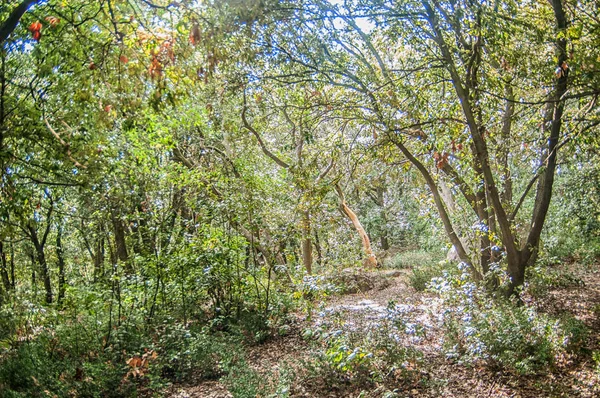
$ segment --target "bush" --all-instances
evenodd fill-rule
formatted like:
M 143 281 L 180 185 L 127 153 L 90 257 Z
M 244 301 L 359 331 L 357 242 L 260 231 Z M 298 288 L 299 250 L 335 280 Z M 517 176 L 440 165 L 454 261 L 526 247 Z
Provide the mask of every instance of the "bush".
M 7 396 L 37 397 L 52 395 L 67 396 L 69 391 L 77 391 L 78 396 L 95 397 L 117 397 L 133 395 L 135 388 L 134 384 L 123 382 L 125 371 L 123 366 L 112 361 L 109 357 L 91 352 L 83 358 L 79 358 L 69 353 L 75 348 L 63 342 L 62 335 L 43 332 L 34 339 L 14 347 L 0 362 L 0 395 Z M 82 346 L 90 347 L 88 341 L 79 341 Z
M 425 291 L 433 279 L 437 277 L 440 277 L 445 274 L 451 275 L 455 275 L 459 272 L 457 268 L 454 264 L 444 261 L 439 262 L 413 268 L 411 273 L 409 276 L 409 282 L 411 287 L 418 291 Z
M 524 305 L 520 306 L 504 299 L 493 298 L 470 281 L 467 274 L 457 277 L 436 278 L 432 283 L 433 289 L 439 293 L 445 302 L 447 309 L 444 314 L 445 346 L 448 357 L 469 363 L 482 362 L 492 367 L 499 367 L 520 374 L 530 374 L 563 363 L 565 358 L 577 352 L 587 335 L 587 330 L 583 323 L 573 318 L 554 319 L 546 315 L 538 313 L 532 308 Z
M 334 316 L 328 317 L 328 321 L 315 329 L 305 329 L 304 338 L 313 339 L 319 344 L 316 360 L 305 365 L 309 374 L 310 386 L 319 386 L 320 390 L 343 389 L 349 386 L 353 388 L 368 388 L 375 384 L 396 388 L 398 384 L 408 380 L 415 380 L 422 356 L 420 352 L 414 348 L 415 339 L 420 340 L 424 335 L 424 330 L 417 325 L 405 320 L 405 308 L 390 302 L 386 313 L 373 324 L 363 325 L 365 330 L 330 329 L 344 324 L 343 318 L 338 319 Z
M 262 383 L 261 377 L 243 361 L 240 361 L 230 368 L 228 369 L 228 373 L 221 380 L 232 394 L 234 398 L 255 398 L 260 396 L 264 396 L 265 387 Z
M 393 257 L 385 262 L 385 266 L 390 268 L 401 269 L 434 266 L 440 261 L 444 259 L 442 254 L 429 251 L 417 250 L 412 250 L 410 251 L 402 252 L 398 253 Z
M 584 284 L 582 280 L 571 274 L 543 265 L 539 265 L 527 269 L 527 290 L 533 297 L 542 297 L 549 289 L 564 288 L 575 286 L 581 286 Z

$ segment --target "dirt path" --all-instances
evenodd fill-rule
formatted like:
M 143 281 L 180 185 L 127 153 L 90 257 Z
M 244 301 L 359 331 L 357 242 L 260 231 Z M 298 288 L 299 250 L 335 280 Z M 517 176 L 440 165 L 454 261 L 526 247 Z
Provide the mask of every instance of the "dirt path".
M 277 379 L 282 369 L 291 370 L 300 381 L 304 365 L 314 357 L 316 348 L 302 337 L 302 332 L 307 329 L 328 333 L 352 333 L 366 335 L 370 333 L 384 333 L 394 338 L 398 346 L 416 349 L 422 354 L 417 382 L 397 386 L 398 397 L 516 397 L 528 398 L 549 397 L 593 397 L 600 396 L 598 376 L 590 363 L 573 364 L 565 374 L 558 372 L 520 378 L 484 367 L 478 368 L 464 366 L 447 359 L 442 351 L 443 335 L 441 327 L 442 301 L 431 293 L 416 292 L 408 283 L 409 270 L 388 272 L 389 285 L 384 288 L 333 297 L 313 312 L 310 318 L 305 315 L 299 315 L 290 335 L 270 340 L 264 344 L 249 348 L 247 359 L 249 366 L 270 379 Z M 597 335 L 600 325 L 597 312 L 600 301 L 600 273 L 586 273 L 583 286 L 550 290 L 547 301 L 540 304 L 546 312 L 559 312 L 569 309 L 590 326 L 596 335 L 591 340 L 591 349 L 598 349 Z M 173 388 L 170 398 L 224 398 L 232 396 L 219 381 L 206 381 Z M 315 392 L 315 388 L 298 383 L 290 393 L 290 397 L 349 397 L 358 396 L 359 390 L 354 394 L 351 388 L 340 392 L 323 390 L 322 396 Z M 383 397 L 383 387 L 375 384 L 372 391 L 360 397 Z

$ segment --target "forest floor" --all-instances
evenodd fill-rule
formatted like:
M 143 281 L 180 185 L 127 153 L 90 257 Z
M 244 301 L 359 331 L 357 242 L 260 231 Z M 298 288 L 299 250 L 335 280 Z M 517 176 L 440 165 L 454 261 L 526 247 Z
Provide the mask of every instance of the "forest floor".
M 384 397 L 385 391 L 394 390 L 399 397 L 519 397 L 523 398 L 554 397 L 600 397 L 600 380 L 593 361 L 588 355 L 554 370 L 528 376 L 520 376 L 483 366 L 468 366 L 447 358 L 442 349 L 443 337 L 440 321 L 442 302 L 434 293 L 416 291 L 409 284 L 410 270 L 379 271 L 390 282 L 368 291 L 329 297 L 309 318 L 305 312 L 296 314 L 289 333 L 248 348 L 246 361 L 274 391 L 279 380 L 287 378 L 288 386 L 286 397 Z M 334 385 L 310 376 L 310 364 L 321 348 L 307 337 L 304 331 L 317 329 L 333 331 L 339 329 L 346 333 L 367 334 L 380 327 L 391 301 L 402 314 L 405 324 L 417 326 L 423 333 L 401 343 L 410 345 L 422 353 L 414 375 L 391 387 L 370 383 L 366 389 L 364 385 Z M 555 315 L 569 313 L 585 323 L 591 331 L 584 351 L 588 353 L 600 349 L 600 274 L 599 265 L 591 267 L 573 266 L 573 274 L 583 282 L 567 287 L 550 289 L 542 300 L 530 300 L 529 304 L 534 305 L 539 311 Z M 173 386 L 169 392 L 171 398 L 224 398 L 233 396 L 221 382 L 212 380 Z

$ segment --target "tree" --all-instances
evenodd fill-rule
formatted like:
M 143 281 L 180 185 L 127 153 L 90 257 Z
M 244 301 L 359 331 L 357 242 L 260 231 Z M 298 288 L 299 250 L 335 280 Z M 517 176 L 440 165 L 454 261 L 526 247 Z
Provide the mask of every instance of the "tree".
M 300 32 L 295 40 L 274 40 L 273 53 L 296 64 L 296 74 L 278 76 L 287 81 L 301 79 L 319 82 L 347 92 L 347 108 L 354 107 L 353 114 L 380 131 L 383 138 L 397 147 L 422 176 L 428 185 L 449 239 L 475 279 L 482 279 L 503 257 L 510 280 L 509 294 L 524 283 L 525 268 L 535 261 L 552 193 L 558 150 L 570 140 L 562 128 L 565 122 L 582 132 L 594 126 L 596 122 L 580 123 L 594 109 L 597 92 L 593 82 L 566 67 L 555 73 L 555 64 L 567 60 L 576 41 L 570 29 L 568 13 L 560 0 L 540 6 L 540 17 L 531 22 L 529 8 L 519 8 L 512 2 L 479 3 L 455 2 L 404 2 L 391 5 L 386 2 L 347 2 L 343 5 L 317 1 L 306 5 L 292 24 Z M 458 193 L 471 212 L 478 243 L 478 249 L 469 252 L 461 240 L 468 232 L 460 232 L 440 193 L 440 185 L 444 179 Z M 533 189 L 535 199 L 529 222 L 520 211 Z M 566 94 L 569 81 L 578 80 L 580 94 Z M 510 143 L 516 140 L 526 141 L 528 150 L 524 152 Z M 543 117 L 525 111 L 544 108 Z M 513 189 L 521 189 L 519 200 L 514 202 Z M 539 58 L 523 57 L 524 52 L 540 54 Z M 532 169 L 530 157 L 535 154 L 539 159 Z M 358 24 L 369 20 L 368 32 Z M 547 94 L 542 87 L 547 84 L 553 88 Z M 515 182 L 515 177 L 524 175 L 523 181 Z M 529 96 L 540 100 L 525 101 Z M 502 123 L 495 122 L 500 114 Z

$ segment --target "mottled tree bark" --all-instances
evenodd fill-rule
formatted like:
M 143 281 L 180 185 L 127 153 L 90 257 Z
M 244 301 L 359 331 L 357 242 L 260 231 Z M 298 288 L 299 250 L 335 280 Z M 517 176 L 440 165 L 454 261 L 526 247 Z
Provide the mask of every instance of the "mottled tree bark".
M 372 250 L 370 240 L 368 235 L 359 220 L 357 216 L 354 212 L 348 205 L 346 201 L 342 190 L 338 183 L 335 187 L 337 193 L 340 199 L 340 205 L 341 209 L 351 221 L 361 239 L 362 244 L 365 257 L 365 264 L 369 267 L 374 269 L 377 265 L 377 260 L 375 255 Z

